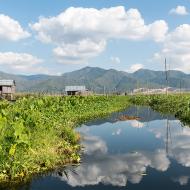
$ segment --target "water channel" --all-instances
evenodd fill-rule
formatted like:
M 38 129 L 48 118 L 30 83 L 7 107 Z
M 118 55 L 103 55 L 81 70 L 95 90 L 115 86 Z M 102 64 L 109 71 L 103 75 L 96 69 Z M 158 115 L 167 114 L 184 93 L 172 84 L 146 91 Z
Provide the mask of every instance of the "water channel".
M 71 189 L 80 190 L 84 189 L 97 190 L 106 190 L 126 189 L 135 190 L 152 189 L 156 190 L 165 189 L 190 189 L 190 128 L 187 126 L 183 126 L 181 122 L 172 116 L 164 115 L 154 111 L 147 107 L 131 107 L 126 110 L 121 112 L 115 113 L 105 119 L 101 119 L 87 123 L 76 129 L 82 135 L 82 144 L 84 147 L 84 151 L 82 155 L 82 163 L 78 166 L 69 166 L 42 177 L 35 178 L 28 184 L 17 188 L 20 190 L 64 190 Z M 138 116 L 139 120 L 130 120 L 122 121 L 119 119 L 123 115 L 134 116 Z

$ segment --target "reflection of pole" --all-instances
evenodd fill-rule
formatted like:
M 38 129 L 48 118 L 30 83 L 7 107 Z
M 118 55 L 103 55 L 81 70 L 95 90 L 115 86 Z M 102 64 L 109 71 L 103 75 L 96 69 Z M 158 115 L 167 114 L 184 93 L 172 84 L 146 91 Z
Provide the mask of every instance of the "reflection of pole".
M 137 106 L 137 117 L 139 117 L 139 106 Z
M 147 116 L 148 117 L 146 118 L 151 118 L 151 112 L 150 107 L 146 108 L 148 109 L 147 113 L 148 112 Z M 147 127 L 149 127 L 149 123 L 148 119 L 147 120 Z
M 104 87 L 104 96 L 105 94 L 105 85 Z
M 168 156 L 169 152 L 169 147 L 170 149 L 169 144 L 170 142 L 172 145 L 172 142 L 171 130 L 169 120 L 167 117 L 166 130 L 166 152 Z
M 168 137 L 169 139 L 168 131 L 169 133 L 168 127 L 169 129 L 169 122 L 167 118 L 167 124 L 166 125 L 167 129 L 166 134 L 166 152 L 168 156 L 168 148 L 169 140 Z

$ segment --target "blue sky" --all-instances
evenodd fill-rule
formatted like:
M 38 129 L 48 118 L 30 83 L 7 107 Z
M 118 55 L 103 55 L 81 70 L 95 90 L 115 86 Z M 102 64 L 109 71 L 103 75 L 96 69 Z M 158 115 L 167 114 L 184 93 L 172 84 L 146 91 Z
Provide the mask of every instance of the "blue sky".
M 175 69 L 190 73 L 190 0 L 161 0 L 157 1 L 147 0 L 66 0 L 34 0 L 30 1 L 22 0 L 15 1 L 9 0 L 0 0 L 0 70 L 6 72 L 20 74 L 35 74 L 39 73 L 50 74 L 59 74 L 78 69 L 87 66 L 100 67 L 108 69 L 111 68 L 129 72 L 133 72 L 140 68 L 144 68 L 158 70 L 163 70 L 164 66 L 164 58 L 167 58 L 170 69 Z

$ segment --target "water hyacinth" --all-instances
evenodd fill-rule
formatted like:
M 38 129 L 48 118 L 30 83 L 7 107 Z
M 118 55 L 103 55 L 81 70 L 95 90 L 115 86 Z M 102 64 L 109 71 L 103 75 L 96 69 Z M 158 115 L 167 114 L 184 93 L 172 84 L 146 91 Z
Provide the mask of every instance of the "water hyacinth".
M 0 141 L 0 182 L 8 181 L 6 182 L 21 180 L 25 179 L 34 174 L 49 170 L 61 165 L 62 166 L 69 163 L 80 163 L 80 157 L 79 153 L 80 147 L 79 143 L 80 137 L 74 130 L 73 128 L 88 120 L 96 118 L 124 108 L 128 105 L 128 97 L 100 96 L 96 96 L 82 97 L 78 96 L 64 97 L 34 96 L 21 97 L 14 103 L 10 103 L 6 101 L 0 101 L 0 134 L 1 132 Z
M 146 105 L 150 106 L 154 109 L 160 112 L 165 113 L 169 113 L 174 115 L 183 122 L 188 124 L 190 123 L 190 95 L 188 94 L 171 94 L 169 95 L 141 95 L 131 96 L 130 98 L 130 102 L 134 104 L 141 105 Z

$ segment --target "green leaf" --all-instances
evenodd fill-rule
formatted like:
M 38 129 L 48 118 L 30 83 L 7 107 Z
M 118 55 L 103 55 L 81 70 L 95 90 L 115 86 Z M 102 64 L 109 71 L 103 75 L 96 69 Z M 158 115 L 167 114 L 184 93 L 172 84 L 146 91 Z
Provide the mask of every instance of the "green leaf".
M 17 144 L 13 144 L 12 146 L 11 144 L 11 147 L 9 151 L 9 155 L 11 156 L 15 156 L 14 155 L 16 151 L 16 148 Z

